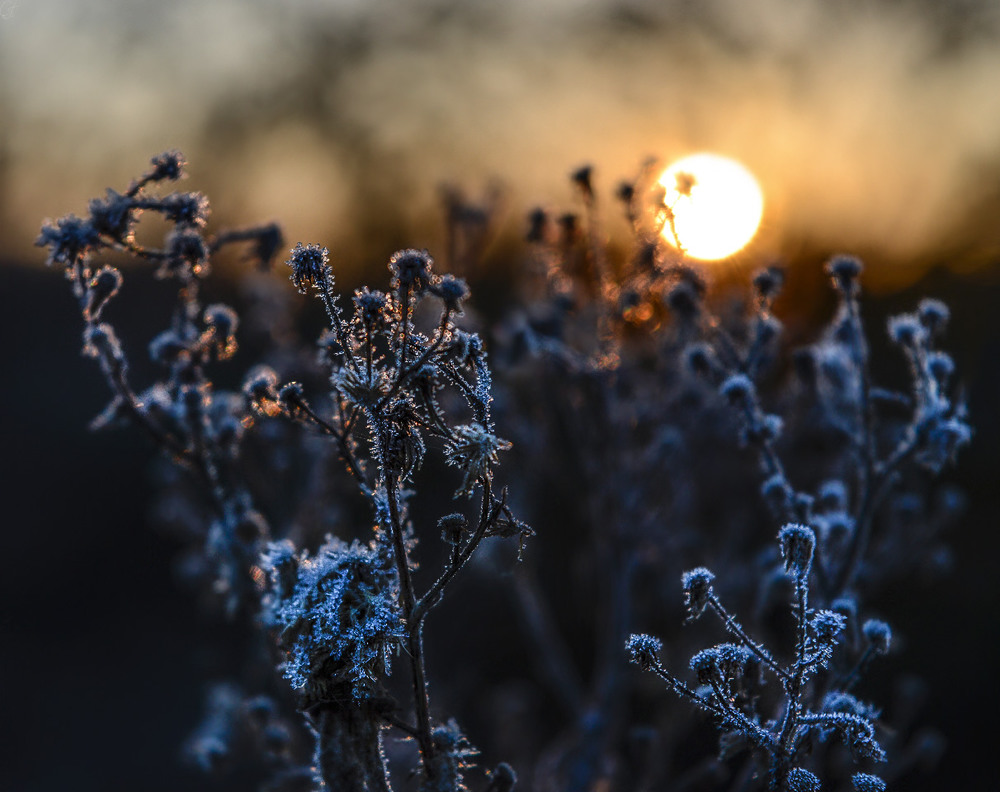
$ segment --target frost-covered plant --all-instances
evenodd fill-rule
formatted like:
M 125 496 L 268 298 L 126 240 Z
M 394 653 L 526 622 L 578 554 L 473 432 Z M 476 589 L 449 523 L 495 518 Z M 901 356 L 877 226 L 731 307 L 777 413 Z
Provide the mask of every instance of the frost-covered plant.
M 431 258 L 425 251 L 403 250 L 389 260 L 392 292 L 357 291 L 351 318 L 345 317 L 338 303 L 326 248 L 298 244 L 289 260 L 292 282 L 302 291 L 314 290 L 324 304 L 331 326 L 322 344 L 330 369 L 331 397 L 325 415 L 311 405 L 297 381 L 278 387 L 275 373 L 260 368 L 247 380 L 245 391 L 260 413 L 280 412 L 331 437 L 362 495 L 369 501 L 376 535 L 367 546 L 328 542 L 314 558 L 292 554 L 288 546 L 271 545 L 262 565 L 272 581 L 270 619 L 281 628 L 280 642 L 289 654 L 284 666 L 286 676 L 304 693 L 305 708 L 322 710 L 328 719 L 345 709 L 348 721 L 356 718 L 357 703 L 381 697 L 390 646 L 400 646 L 409 658 L 415 723 L 406 723 L 393 716 L 389 722 L 413 736 L 420 748 L 425 790 L 461 789 L 456 756 L 470 756 L 465 738 L 441 742 L 431 716 L 421 632 L 426 617 L 484 538 L 497 535 L 526 537 L 530 530 L 514 518 L 502 494 L 494 493 L 492 469 L 508 443 L 495 435 L 491 412 L 490 374 L 481 340 L 454 325 L 468 291 L 461 279 L 433 275 Z M 427 453 L 429 440 L 439 443 L 447 463 L 460 468 L 463 478 L 455 498 L 479 496 L 478 512 L 469 525 L 464 514 L 447 515 L 440 529 L 451 548 L 445 567 L 428 590 L 419 596 L 412 577 L 415 536 L 408 516 L 409 484 Z M 341 768 L 357 736 L 350 727 L 330 744 L 319 743 L 320 762 Z M 431 295 L 440 301 L 440 315 L 430 332 L 420 332 L 413 319 L 417 303 Z M 383 785 L 384 770 L 377 765 L 365 788 Z M 445 395 L 457 404 L 447 411 L 440 403 Z M 377 726 L 369 738 L 378 740 Z M 345 703 L 344 686 L 351 692 Z
M 722 741 L 727 753 L 744 746 L 768 758 L 768 788 L 797 790 L 806 778 L 816 778 L 809 770 L 793 766 L 811 737 L 822 739 L 835 732 L 859 759 L 882 761 L 885 755 L 875 736 L 876 710 L 856 700 L 845 688 L 827 692 L 814 710 L 805 692 L 819 673 L 827 669 L 847 623 L 845 615 L 831 610 L 810 608 L 808 579 L 817 541 L 811 527 L 789 523 L 781 529 L 778 537 L 787 572 L 794 581 L 793 613 L 795 621 L 795 643 L 792 660 L 784 664 L 748 634 L 712 591 L 713 574 L 703 567 L 684 574 L 683 585 L 690 621 L 711 609 L 737 642 L 720 644 L 696 653 L 689 663 L 701 687 L 692 688 L 664 668 L 659 659 L 660 642 L 648 635 L 632 635 L 626 646 L 636 664 L 660 677 L 671 690 L 710 714 L 724 731 Z M 766 676 L 773 676 L 782 687 L 783 697 L 778 717 L 770 717 L 758 709 Z M 865 660 L 872 651 L 882 655 L 888 651 L 890 635 L 885 623 L 870 621 L 865 624 L 866 635 L 872 634 Z
M 142 429 L 175 463 L 188 472 L 208 503 L 209 527 L 198 538 L 212 567 L 217 589 L 232 612 L 251 606 L 256 595 L 250 574 L 254 558 L 271 531 L 264 517 L 257 511 L 238 461 L 250 415 L 238 393 L 215 387 L 209 369 L 235 356 L 238 316 L 225 304 L 204 304 L 200 295 L 214 252 L 237 243 L 252 243 L 252 255 L 265 266 L 271 262 L 283 242 L 275 225 L 223 232 L 209 238 L 204 232 L 210 211 L 207 199 L 199 192 L 173 192 L 161 197 L 149 194 L 152 186 L 182 178 L 186 162 L 178 151 L 170 151 L 153 158 L 150 169 L 122 193 L 109 189 L 105 198 L 91 200 L 87 218 L 70 215 L 44 224 L 36 244 L 49 248 L 49 263 L 63 266 L 84 320 L 83 353 L 97 360 L 112 392 L 112 401 L 94 423 L 97 428 L 126 421 Z M 126 354 L 113 326 L 104 319 L 106 309 L 123 285 L 122 271 L 112 266 L 95 264 L 95 255 L 119 252 L 157 266 L 156 277 L 176 286 L 176 298 L 168 326 L 149 344 L 149 355 L 163 375 L 143 390 L 132 386 Z M 145 211 L 160 214 L 169 225 L 161 247 L 139 244 L 135 226 Z
M 671 690 L 711 715 L 721 730 L 720 753 L 725 758 L 747 747 L 760 761 L 768 790 L 820 789 L 819 776 L 797 764 L 836 734 L 856 761 L 883 762 L 886 757 L 877 737 L 879 709 L 855 698 L 851 691 L 874 657 L 889 653 L 892 631 L 884 621 L 865 617 L 860 592 L 879 572 L 868 563 L 877 516 L 906 464 L 913 461 L 937 474 L 971 437 L 963 405 L 948 396 L 948 379 L 953 369 L 950 357 L 932 347 L 947 321 L 947 309 L 938 301 L 924 300 L 916 313 L 890 319 L 889 335 L 908 357 L 912 380 L 909 394 L 875 388 L 858 304 L 860 261 L 844 256 L 832 259 L 827 268 L 841 299 L 840 309 L 823 339 L 799 359 L 805 385 L 816 397 L 824 417 L 845 439 L 847 449 L 838 478 L 827 480 L 813 493 L 794 486 L 777 447 L 784 421 L 763 409 L 754 378 L 753 354 L 763 334 L 772 335 L 766 310 L 775 288 L 774 273 L 761 273 L 756 282 L 762 308 L 748 353 L 732 355 L 733 344 L 708 345 L 692 350 L 697 371 L 719 386 L 719 393 L 739 414 L 741 442 L 756 451 L 763 478 L 762 492 L 777 517 L 790 521 L 777 534 L 785 573 L 792 585 L 793 640 L 784 660 L 745 630 L 712 589 L 715 575 L 701 567 L 681 576 L 689 622 L 711 609 L 736 641 L 696 652 L 690 663 L 700 687 L 693 688 L 666 670 L 659 660 L 660 642 L 647 635 L 632 635 L 626 646 L 634 663 L 660 677 Z M 910 414 L 903 426 L 879 426 L 877 402 L 901 404 Z M 853 776 L 855 788 L 885 788 L 878 776 L 859 772 Z M 780 685 L 780 695 L 770 701 L 761 686 L 769 678 Z
M 492 477 L 501 452 L 510 444 L 496 435 L 491 413 L 492 387 L 482 341 L 456 324 L 469 290 L 461 279 L 433 273 L 431 257 L 424 251 L 399 251 L 389 262 L 392 289 L 387 294 L 366 289 L 355 293 L 349 316 L 339 306 L 327 249 L 299 243 L 290 254 L 291 281 L 301 292 L 314 291 L 322 301 L 330 324 L 321 342 L 328 387 L 314 398 L 296 381 L 282 383 L 274 369 L 264 364 L 247 373 L 241 394 L 218 389 L 209 376 L 209 365 L 232 358 L 236 351 L 237 314 L 225 305 L 202 306 L 199 295 L 213 253 L 232 242 L 254 242 L 256 257 L 268 264 L 282 243 L 276 226 L 204 235 L 209 203 L 201 194 L 176 192 L 157 198 L 147 188 L 183 176 L 184 159 L 174 151 L 154 158 L 151 170 L 122 193 L 92 201 L 86 219 L 72 216 L 44 224 L 38 243 L 48 247 L 50 262 L 65 266 L 85 322 L 84 353 L 98 360 L 115 397 L 98 425 L 127 420 L 142 427 L 176 464 L 190 473 L 212 516 L 203 530 L 188 527 L 204 562 L 208 563 L 213 592 L 222 593 L 231 615 L 239 612 L 259 621 L 281 650 L 280 669 L 298 695 L 297 704 L 315 735 L 316 783 L 331 789 L 377 790 L 390 788 L 382 749 L 382 730 L 392 726 L 417 742 L 422 790 L 446 792 L 464 789 L 463 774 L 476 753 L 453 720 L 439 723 L 431 713 L 421 629 L 448 587 L 484 539 L 494 535 L 524 539 L 531 531 L 514 517 Z M 246 458 L 254 429 L 263 434 L 274 419 L 296 422 L 329 440 L 368 507 L 369 538 L 350 542 L 331 534 L 319 548 L 298 547 L 289 537 L 275 540 L 276 533 L 256 508 Z M 179 286 L 171 324 L 149 346 L 166 375 L 141 392 L 129 383 L 126 355 L 111 325 L 100 320 L 109 301 L 123 284 L 121 271 L 92 261 L 97 254 L 118 251 L 158 264 L 157 276 Z M 414 478 L 430 448 L 437 448 L 461 478 L 455 497 L 476 504 L 472 514 L 448 514 L 438 523 L 447 546 L 447 562 L 424 592 L 417 591 L 412 554 L 419 539 L 409 517 Z M 231 747 L 233 720 L 246 710 L 234 688 L 216 689 L 206 725 L 191 745 L 197 760 L 214 767 Z M 273 753 L 273 787 L 293 786 L 311 772 L 292 759 L 287 734 Z M 139 245 L 134 229 L 140 215 L 147 210 L 161 214 L 170 226 L 161 248 Z M 390 656 L 406 655 L 410 677 L 410 706 L 397 700 L 390 685 Z M 428 329 L 414 317 L 422 301 L 437 300 L 440 316 Z M 494 788 L 513 786 L 513 770 L 502 764 L 492 775 Z M 274 735 L 284 727 L 270 715 L 262 734 Z M 295 532 L 295 525 L 278 525 L 277 537 Z M 269 447 L 279 461 L 289 449 Z
M 755 274 L 748 308 L 711 305 L 703 272 L 663 239 L 670 222 L 652 167 L 618 191 L 634 233 L 634 248 L 624 260 L 613 260 L 604 244 L 592 171 L 583 167 L 572 176 L 584 203 L 585 217 L 532 212 L 528 233 L 541 283 L 541 296 L 510 319 L 505 328 L 509 366 L 500 378 L 523 478 L 516 489 L 523 496 L 537 482 L 530 520 L 543 523 L 545 490 L 565 492 L 569 531 L 557 534 L 549 524 L 538 544 L 574 542 L 588 579 L 575 595 L 596 609 L 588 656 L 580 653 L 581 634 L 565 632 L 566 617 L 531 561 L 512 581 L 544 678 L 566 710 L 569 722 L 538 771 L 550 788 L 587 789 L 601 783 L 624 789 L 660 784 L 745 789 L 757 784 L 806 789 L 809 778 L 844 779 L 851 772 L 828 738 L 838 730 L 859 753 L 879 757 L 875 710 L 858 702 L 851 693 L 873 658 L 888 651 L 890 629 L 865 606 L 866 598 L 934 555 L 937 531 L 959 501 L 946 491 L 934 507 L 920 469 L 937 474 L 970 435 L 962 402 L 953 398 L 951 358 L 934 348 L 948 317 L 941 303 L 926 300 L 901 333 L 893 321 L 890 330 L 911 363 L 909 393 L 874 386 L 859 304 L 860 261 L 837 256 L 828 267 L 841 301 L 837 315 L 815 343 L 790 353 L 780 345 L 783 327 L 772 309 L 784 284 L 784 272 L 772 267 Z M 694 698 L 717 716 L 723 730 L 719 762 L 694 763 L 682 745 L 684 708 L 666 706 L 656 733 L 642 732 L 629 716 L 641 694 L 621 667 L 623 656 L 605 651 L 641 623 L 670 621 L 674 604 L 660 583 L 666 568 L 709 554 L 717 577 L 702 568 L 684 575 L 690 613 L 715 610 L 732 634 L 727 644 L 691 646 L 703 679 L 721 679 L 718 695 Z M 783 524 L 810 532 L 814 547 L 806 577 L 782 569 L 778 553 L 754 541 Z M 634 660 L 648 669 L 658 663 L 659 639 L 640 634 L 627 642 Z M 906 773 L 905 730 L 892 737 L 887 778 Z M 693 638 L 678 634 L 669 643 L 682 653 Z M 775 609 L 788 588 L 792 618 Z M 743 623 L 721 602 L 742 602 Z M 749 752 L 765 759 L 729 769 Z M 811 753 L 810 769 L 793 764 Z M 637 739 L 648 748 L 634 759 Z M 915 734 L 911 748 L 928 737 Z
M 388 290 L 361 289 L 342 305 L 327 248 L 298 243 L 286 260 L 294 287 L 319 298 L 328 322 L 316 350 L 304 352 L 279 305 L 288 295 L 259 275 L 244 315 L 201 298 L 213 253 L 243 243 L 265 267 L 284 244 L 275 225 L 206 235 L 208 203 L 199 193 L 152 194 L 154 186 L 183 176 L 183 158 L 169 151 L 125 191 L 91 202 L 88 215 L 45 223 L 39 241 L 70 278 L 84 322 L 84 353 L 98 359 L 114 398 L 95 425 L 138 424 L 165 453 L 160 517 L 180 528 L 189 546 L 184 572 L 251 632 L 245 666 L 210 691 L 206 718 L 188 745 L 197 764 L 215 770 L 239 758 L 256 764 L 272 790 L 315 788 L 374 790 L 417 784 L 426 792 L 465 790 L 477 753 L 456 721 L 432 708 L 422 628 L 460 571 L 479 558 L 480 586 L 510 594 L 524 642 L 511 696 L 472 667 L 477 699 L 486 700 L 529 788 L 583 792 L 595 789 L 881 789 L 903 773 L 921 736 L 887 728 L 862 684 L 871 662 L 894 649 L 892 630 L 878 615 L 878 592 L 933 556 L 936 533 L 961 500 L 945 490 L 934 504 L 928 483 L 971 437 L 949 356 L 937 347 L 949 316 L 943 304 L 929 299 L 887 326 L 909 367 L 910 383 L 902 391 L 878 383 L 861 317 L 859 261 L 842 255 L 827 267 L 840 302 L 831 323 L 805 348 L 788 352 L 775 310 L 785 275 L 774 267 L 756 274 L 746 302 L 720 308 L 699 268 L 668 242 L 671 217 L 651 168 L 619 191 L 635 242 L 625 258 L 605 244 L 591 168 L 573 173 L 585 215 L 532 213 L 529 234 L 535 277 L 497 328 L 498 364 L 491 372 L 481 338 L 458 323 L 470 292 L 463 279 L 437 274 L 426 250 L 402 250 L 390 258 Z M 107 308 L 124 283 L 121 271 L 94 258 L 116 252 L 156 265 L 156 276 L 177 288 L 172 315 L 148 347 L 159 376 L 137 389 Z M 518 556 L 529 530 L 513 511 L 544 527 L 521 565 L 506 564 L 501 545 L 480 553 L 485 537 L 517 538 Z M 689 745 L 700 733 L 688 716 L 692 705 L 708 715 L 720 733 L 718 759 L 700 760 Z M 681 576 L 687 620 L 718 617 L 725 640 L 707 639 L 693 626 L 680 631 L 680 598 L 665 582 Z M 135 227 L 143 212 L 159 213 L 169 226 L 161 246 L 142 243 Z M 502 655 L 515 640 L 494 605 L 478 619 L 505 636 L 483 652 Z M 265 348 L 243 374 L 225 374 L 236 363 L 256 331 Z M 394 773 L 407 749 L 384 739 L 399 734 L 420 754 L 414 773 Z M 509 791 L 517 777 L 502 763 L 484 781 L 491 792 Z M 472 217 L 480 240 L 485 214 L 463 210 L 458 194 L 447 195 L 449 218 Z M 660 659 L 663 646 L 690 659 L 691 680 Z M 513 495 L 493 480 L 500 459 Z M 442 510 L 428 543 L 427 512 Z M 654 700 L 660 679 L 673 694 Z

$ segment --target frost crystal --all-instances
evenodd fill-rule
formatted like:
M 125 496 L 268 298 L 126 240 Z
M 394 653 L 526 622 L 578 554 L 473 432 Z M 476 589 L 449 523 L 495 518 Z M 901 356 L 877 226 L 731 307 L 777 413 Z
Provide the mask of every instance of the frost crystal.
M 350 546 L 337 538 L 330 538 L 311 558 L 304 551 L 297 559 L 297 579 L 291 592 L 283 595 L 282 576 L 291 558 L 285 545 L 274 546 L 262 561 L 273 584 L 266 613 L 269 622 L 281 630 L 281 643 L 286 652 L 284 674 L 294 688 L 302 690 L 310 697 L 321 697 L 327 687 L 338 682 L 349 682 L 354 696 L 359 699 L 368 697 L 377 675 L 387 669 L 389 649 L 403 636 L 402 621 L 397 608 L 398 584 L 391 556 L 377 539 L 367 546 L 356 542 Z

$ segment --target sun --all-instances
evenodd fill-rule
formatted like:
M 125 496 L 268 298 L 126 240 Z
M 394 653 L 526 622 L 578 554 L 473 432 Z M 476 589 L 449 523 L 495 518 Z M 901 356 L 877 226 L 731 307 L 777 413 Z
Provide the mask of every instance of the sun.
M 668 218 L 663 230 L 663 237 L 675 247 L 678 242 L 688 256 L 702 260 L 718 260 L 731 256 L 747 244 L 757 231 L 763 212 L 763 195 L 755 178 L 743 165 L 731 159 L 711 153 L 699 153 L 677 160 L 665 170 L 658 181 L 666 190 L 664 202 L 672 214 L 673 222 Z

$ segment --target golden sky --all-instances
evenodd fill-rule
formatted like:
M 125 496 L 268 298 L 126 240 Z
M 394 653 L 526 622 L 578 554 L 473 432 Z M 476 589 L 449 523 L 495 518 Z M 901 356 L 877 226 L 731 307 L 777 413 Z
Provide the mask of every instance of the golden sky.
M 606 196 L 650 155 L 667 162 L 694 151 L 714 151 L 741 160 L 760 179 L 767 202 L 754 254 L 791 261 L 803 251 L 851 251 L 875 258 L 886 282 L 903 282 L 942 260 L 964 268 L 991 266 L 1000 256 L 1000 4 L 989 0 L 617 0 L 395 0 L 212 0 L 88 0 L 0 0 L 0 224 L 5 254 L 41 258 L 29 247 L 42 217 L 84 211 L 87 199 L 107 186 L 123 187 L 162 148 L 179 147 L 191 161 L 189 187 L 208 192 L 217 217 L 230 223 L 280 219 L 291 241 L 316 241 L 365 258 L 405 244 L 434 246 L 440 239 L 435 200 L 442 181 L 479 195 L 494 181 L 503 185 L 510 229 L 534 204 L 568 207 L 574 199 L 565 176 L 577 165 L 591 162 Z

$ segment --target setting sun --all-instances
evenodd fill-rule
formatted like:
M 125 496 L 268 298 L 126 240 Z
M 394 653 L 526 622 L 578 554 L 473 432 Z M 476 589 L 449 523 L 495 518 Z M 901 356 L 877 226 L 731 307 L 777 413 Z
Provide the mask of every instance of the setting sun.
M 699 153 L 684 158 L 672 164 L 660 177 L 659 182 L 666 190 L 664 204 L 673 213 L 673 224 L 667 219 L 663 231 L 664 237 L 673 245 L 679 244 L 690 257 L 703 260 L 718 260 L 732 255 L 748 243 L 758 228 L 763 213 L 763 196 L 757 181 L 747 169 L 736 161 L 711 153 Z

